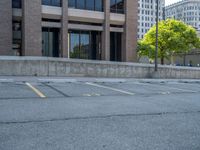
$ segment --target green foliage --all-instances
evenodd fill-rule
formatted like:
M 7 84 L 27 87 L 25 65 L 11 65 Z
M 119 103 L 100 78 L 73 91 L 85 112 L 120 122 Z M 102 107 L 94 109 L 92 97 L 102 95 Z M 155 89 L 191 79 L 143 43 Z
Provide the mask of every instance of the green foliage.
M 147 43 L 144 43 L 146 42 L 141 40 L 139 41 L 138 42 L 137 49 L 139 58 L 141 58 L 143 56 L 149 56 L 147 57 L 151 60 L 150 61 L 154 59 L 155 51 L 155 47 L 154 46 Z
M 192 27 L 188 25 L 187 25 L 181 21 L 179 21 L 172 19 L 167 19 L 167 20 L 159 22 L 159 26 L 158 33 L 159 31 L 158 38 L 158 56 L 161 60 L 161 64 L 164 64 L 164 59 L 169 59 L 173 54 L 182 53 L 186 53 L 193 49 L 194 48 L 199 48 L 200 46 L 200 40 L 197 35 L 196 30 Z M 153 26 L 146 34 L 142 40 L 138 42 L 138 54 L 140 57 L 143 56 L 147 56 L 151 59 L 154 59 L 155 55 L 156 35 L 156 26 Z

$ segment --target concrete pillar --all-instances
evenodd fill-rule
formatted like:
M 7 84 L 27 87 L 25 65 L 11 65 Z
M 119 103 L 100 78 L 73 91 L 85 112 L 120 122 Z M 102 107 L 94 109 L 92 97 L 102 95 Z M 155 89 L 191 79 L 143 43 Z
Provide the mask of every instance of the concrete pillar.
M 104 0 L 104 22 L 103 26 L 102 39 L 102 59 L 105 60 L 109 61 L 110 59 L 110 0 Z
M 22 0 L 23 16 L 22 23 L 22 42 L 23 40 L 22 47 L 22 54 L 26 56 L 41 56 L 42 54 L 42 30 L 41 21 L 42 17 L 41 12 L 41 0 Z
M 70 57 L 68 55 L 68 0 L 62 0 L 62 21 L 61 25 L 62 23 L 61 32 L 61 57 L 66 57 L 66 58 Z
M 136 52 L 137 44 L 137 34 L 138 16 L 138 1 L 136 0 L 125 0 L 125 18 L 126 22 L 124 26 L 124 32 L 122 36 L 122 42 L 123 46 L 122 51 L 122 60 L 128 62 L 137 62 L 137 50 Z
M 11 55 L 13 54 L 12 49 L 12 1 L 10 0 L 0 0 L 0 55 Z

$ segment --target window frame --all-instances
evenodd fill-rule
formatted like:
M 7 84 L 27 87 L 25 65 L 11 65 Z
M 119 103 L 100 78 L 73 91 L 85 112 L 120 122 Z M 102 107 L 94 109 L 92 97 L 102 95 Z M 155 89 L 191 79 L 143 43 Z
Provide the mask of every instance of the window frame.
M 42 5 L 45 5 L 58 7 L 62 7 L 62 0 L 41 0 Z M 55 3 L 56 1 L 60 1 L 57 3 Z
M 93 2 L 93 4 L 91 8 L 87 7 L 87 1 L 89 0 L 81 0 L 83 1 L 83 5 L 84 5 L 82 8 L 77 6 L 80 6 L 78 4 L 80 3 L 77 3 L 81 1 L 79 0 L 72 0 L 73 2 L 73 4 L 74 6 L 71 5 L 71 2 L 68 3 L 68 7 L 70 8 L 79 9 L 92 11 L 96 11 L 103 12 L 103 0 L 100 0 L 98 1 L 101 1 L 100 4 L 101 4 L 101 8 L 99 10 L 99 6 L 98 8 L 96 4 L 97 2 L 98 0 L 93 0 L 92 0 Z

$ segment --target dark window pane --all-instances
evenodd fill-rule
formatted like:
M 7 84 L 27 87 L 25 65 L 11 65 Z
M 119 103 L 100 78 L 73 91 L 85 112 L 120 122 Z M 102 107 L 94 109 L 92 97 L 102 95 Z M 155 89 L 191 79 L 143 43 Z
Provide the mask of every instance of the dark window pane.
M 61 0 L 52 0 L 52 5 L 55 6 L 61 6 Z
M 98 11 L 103 11 L 103 4 L 102 0 L 95 0 L 95 10 Z
M 124 9 L 124 0 L 117 0 L 116 6 L 117 8 L 117 12 L 119 13 L 123 13 Z
M 22 48 L 21 50 L 22 44 L 22 36 L 21 25 L 21 21 L 13 21 L 13 49 L 15 53 L 15 55 L 20 56 L 22 55 Z
M 42 0 L 42 4 L 45 5 L 50 5 L 50 0 Z
M 77 0 L 77 8 L 80 9 L 85 9 L 85 0 Z
M 56 6 L 60 7 L 61 5 L 61 0 L 42 0 L 42 5 L 45 5 Z
M 114 4 L 115 6 L 116 1 L 117 0 L 110 0 L 110 2 L 111 8 Z
M 74 0 L 69 0 L 68 2 L 68 6 L 71 8 L 75 8 L 76 6 L 76 1 Z
M 86 0 L 86 9 L 89 10 L 94 10 L 94 0 Z
M 124 0 L 110 0 L 110 11 L 113 13 L 124 13 Z
M 116 12 L 116 0 L 111 0 L 110 3 L 110 11 L 114 13 Z
M 12 0 L 12 7 L 15 8 L 21 8 L 21 0 Z
M 121 41 L 121 33 L 111 32 L 110 35 L 110 42 L 111 40 L 110 45 L 110 60 L 113 61 L 121 61 L 121 45 L 122 47 L 121 43 L 122 39 Z

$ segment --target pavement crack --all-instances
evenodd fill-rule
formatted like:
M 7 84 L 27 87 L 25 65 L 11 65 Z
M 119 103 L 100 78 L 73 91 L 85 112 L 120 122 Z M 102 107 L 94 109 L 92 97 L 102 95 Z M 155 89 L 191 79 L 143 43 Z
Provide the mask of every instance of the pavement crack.
M 193 114 L 200 113 L 200 111 L 189 111 L 187 112 L 166 112 L 150 113 L 133 114 L 115 114 L 99 116 L 94 116 L 78 117 L 74 117 L 62 118 L 58 118 L 42 120 L 33 120 L 17 121 L 4 121 L 6 122 L 1 121 L 0 124 L 0 125 L 5 124 L 3 125 L 7 124 L 5 125 L 14 124 L 21 124 L 38 123 L 50 122 L 63 121 L 76 120 L 80 120 L 97 119 L 105 119 L 115 117 L 134 117 L 151 116 L 157 116 L 172 115 L 189 114 Z

